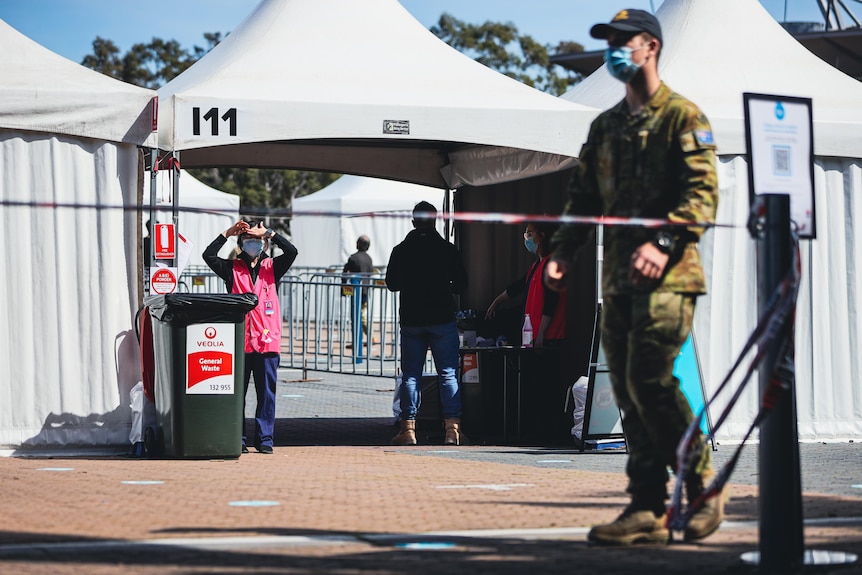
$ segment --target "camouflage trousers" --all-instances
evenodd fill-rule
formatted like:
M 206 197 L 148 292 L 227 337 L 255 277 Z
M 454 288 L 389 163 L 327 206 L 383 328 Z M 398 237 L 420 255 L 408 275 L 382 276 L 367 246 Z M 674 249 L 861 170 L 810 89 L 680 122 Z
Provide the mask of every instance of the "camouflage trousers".
M 602 318 L 602 343 L 616 400 L 623 416 L 623 425 L 629 456 L 626 469 L 629 480 L 628 492 L 635 496 L 641 493 L 662 493 L 667 497 L 668 468 L 676 469 L 676 447 L 694 417 L 688 401 L 680 389 L 680 382 L 673 374 L 674 362 L 691 331 L 696 295 L 653 292 L 644 294 L 607 296 L 603 299 Z M 700 475 L 710 464 L 710 452 L 699 433 L 700 454 L 688 477 Z

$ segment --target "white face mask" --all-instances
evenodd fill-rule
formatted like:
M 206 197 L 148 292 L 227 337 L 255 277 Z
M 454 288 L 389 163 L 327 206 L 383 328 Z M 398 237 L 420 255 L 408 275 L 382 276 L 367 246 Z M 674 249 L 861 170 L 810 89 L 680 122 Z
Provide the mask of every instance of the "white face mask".
M 242 250 L 252 258 L 256 257 L 260 254 L 263 249 L 264 240 L 258 239 L 250 239 L 243 241 Z

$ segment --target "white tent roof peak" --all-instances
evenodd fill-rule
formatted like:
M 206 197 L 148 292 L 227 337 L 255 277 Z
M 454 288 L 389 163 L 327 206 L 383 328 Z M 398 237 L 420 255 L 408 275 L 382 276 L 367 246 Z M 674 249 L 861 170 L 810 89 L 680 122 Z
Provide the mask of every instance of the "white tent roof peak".
M 243 22 L 214 49 L 160 90 L 160 148 L 182 152 L 184 167 L 221 165 L 299 168 L 372 175 L 443 187 L 439 171 L 451 151 L 471 145 L 500 146 L 572 157 L 580 150 L 580 137 L 597 110 L 550 96 L 490 69 L 455 50 L 427 30 L 394 0 L 262 0 Z
M 816 155 L 862 158 L 862 84 L 822 61 L 786 32 L 756 0 L 665 0 L 655 14 L 663 27 L 664 44 L 659 65 L 661 77 L 672 89 L 695 102 L 704 112 L 711 122 L 720 155 L 745 153 L 743 92 L 812 98 Z M 625 88 L 602 67 L 561 98 L 606 110 L 622 98 Z
M 109 141 L 156 146 L 156 135 L 153 129 L 153 102 L 156 92 L 119 81 L 75 63 L 39 45 L 0 20 L 0 51 L 4 56 L 0 61 L 0 98 L 4 104 L 0 108 L 0 128 L 69 135 Z

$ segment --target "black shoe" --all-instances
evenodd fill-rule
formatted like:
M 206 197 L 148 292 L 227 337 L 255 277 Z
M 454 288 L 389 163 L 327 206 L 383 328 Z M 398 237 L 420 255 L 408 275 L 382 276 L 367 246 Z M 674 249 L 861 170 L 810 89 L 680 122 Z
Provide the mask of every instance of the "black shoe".
M 260 445 L 262 446 L 258 447 L 258 452 L 264 454 L 273 454 L 273 450 L 272 446 L 268 445 Z
M 241 449 L 241 453 L 246 454 L 250 453 L 248 447 L 244 444 L 243 444 Z

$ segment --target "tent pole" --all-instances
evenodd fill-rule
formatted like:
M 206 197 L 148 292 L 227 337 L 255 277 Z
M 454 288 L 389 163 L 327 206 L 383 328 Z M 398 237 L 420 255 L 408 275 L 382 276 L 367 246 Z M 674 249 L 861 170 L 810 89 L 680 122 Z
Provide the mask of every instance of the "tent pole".
M 444 237 L 448 240 L 450 236 L 451 220 L 451 190 L 444 188 L 443 209 L 443 213 Z
M 171 165 L 173 181 L 173 189 L 172 222 L 174 226 L 174 240 L 175 252 L 172 264 L 175 268 L 179 267 L 179 228 L 178 224 L 179 214 L 179 195 L 180 173 L 180 152 L 173 151 Z M 178 268 L 177 273 L 179 276 L 180 271 Z
M 150 245 L 149 256 L 145 264 L 145 273 L 144 282 L 149 292 L 150 269 L 154 266 L 155 256 L 154 228 L 156 221 L 157 177 L 159 166 L 159 156 L 158 149 L 150 149 L 150 192 L 148 240 Z

